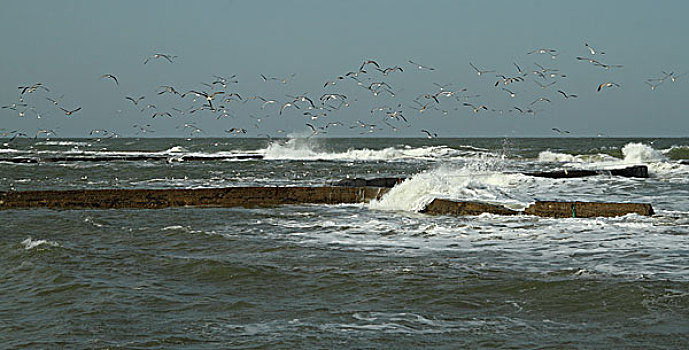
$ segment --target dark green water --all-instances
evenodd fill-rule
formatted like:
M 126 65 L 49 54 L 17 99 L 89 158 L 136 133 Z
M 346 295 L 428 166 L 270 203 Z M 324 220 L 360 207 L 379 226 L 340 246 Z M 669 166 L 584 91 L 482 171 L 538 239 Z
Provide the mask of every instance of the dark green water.
M 689 344 L 689 166 L 679 165 L 676 154 L 689 144 L 689 139 L 661 140 L 651 144 L 642 140 L 557 140 L 519 140 L 480 139 L 469 140 L 381 140 L 337 140 L 271 150 L 263 140 L 146 140 L 127 145 L 125 140 L 78 146 L 80 150 L 160 152 L 179 145 L 182 153 L 257 152 L 268 156 L 260 161 L 51 163 L 31 164 L 0 163 L 1 190 L 112 187 L 185 187 L 299 183 L 317 185 L 345 177 L 401 174 L 414 179 L 379 205 L 291 206 L 258 209 L 78 210 L 0 210 L 0 348 L 16 349 L 67 348 L 83 349 L 352 348 L 390 348 L 681 349 Z M 475 198 L 520 204 L 538 198 L 608 199 L 651 202 L 658 213 L 652 217 L 629 216 L 606 219 L 553 219 L 530 217 L 433 217 L 402 209 L 408 200 L 428 194 L 457 198 Z M 514 171 L 579 166 L 601 166 L 614 161 L 599 154 L 617 158 L 620 165 L 638 160 L 649 165 L 650 179 L 591 178 L 579 180 L 535 180 L 508 174 Z M 25 145 L 11 147 L 24 155 L 44 150 L 60 153 L 72 152 L 74 145 Z

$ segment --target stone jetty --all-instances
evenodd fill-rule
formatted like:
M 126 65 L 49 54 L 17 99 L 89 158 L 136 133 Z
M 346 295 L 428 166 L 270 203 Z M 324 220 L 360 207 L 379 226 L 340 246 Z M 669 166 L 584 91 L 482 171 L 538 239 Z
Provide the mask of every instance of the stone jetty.
M 239 187 L 192 189 L 108 189 L 74 190 L 22 191 L 0 192 L 0 210 L 36 208 L 67 209 L 159 209 L 174 207 L 269 207 L 283 205 L 365 203 L 375 199 L 380 199 L 389 189 L 385 187 L 355 187 L 337 186 L 315 187 L 286 187 Z M 633 213 L 650 216 L 654 213 L 650 204 L 638 203 L 554 202 L 536 202 L 523 211 L 516 211 L 497 204 L 471 201 L 453 201 L 442 199 L 435 199 L 422 210 L 423 213 L 438 215 L 470 216 L 485 213 L 500 215 L 530 215 L 560 218 L 612 217 Z
M 591 202 L 543 201 L 538 201 L 532 204 L 522 211 L 513 210 L 500 205 L 469 201 L 453 201 L 442 199 L 435 199 L 421 212 L 434 215 L 451 215 L 455 216 L 478 215 L 484 213 L 500 215 L 528 215 L 557 218 L 582 218 L 623 216 L 629 214 L 636 214 L 644 216 L 650 216 L 654 214 L 652 206 L 646 203 L 622 203 L 600 202 Z
M 282 186 L 280 187 L 241 187 L 186 189 L 103 189 L 69 190 L 24 191 L 0 192 L 0 210 L 26 208 L 83 209 L 119 209 L 123 208 L 144 209 L 160 209 L 172 207 L 265 207 L 295 204 L 328 204 L 361 203 L 380 198 L 388 189 L 372 187 L 298 187 Z

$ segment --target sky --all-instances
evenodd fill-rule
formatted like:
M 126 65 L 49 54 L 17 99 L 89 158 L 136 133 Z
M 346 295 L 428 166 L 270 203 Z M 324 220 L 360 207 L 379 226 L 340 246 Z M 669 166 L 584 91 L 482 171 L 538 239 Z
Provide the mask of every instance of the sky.
M 689 2 L 683 1 L 274 1 L 63 1 L 5 1 L 0 4 L 0 106 L 0 135 L 12 136 L 14 131 L 31 136 L 73 137 L 106 136 L 135 137 L 244 137 L 301 135 L 323 137 L 504 137 L 596 136 L 621 137 L 689 137 L 689 70 L 688 22 L 681 17 L 689 11 Z M 178 91 L 221 92 L 211 102 L 215 109 L 201 108 L 207 99 L 193 95 L 158 94 L 162 85 L 172 86 Z M 385 75 L 369 63 L 355 80 L 344 73 L 357 71 L 365 60 L 373 60 L 382 68 L 401 67 Z M 347 100 L 318 101 L 325 92 L 345 95 Z M 175 56 L 172 63 L 163 58 L 144 61 L 156 53 Z M 42 86 L 22 95 L 20 88 L 38 83 Z M 306 101 L 293 101 L 300 94 L 314 101 L 314 108 Z M 491 72 L 479 76 L 468 63 Z M 137 106 L 125 98 L 145 96 Z M 227 78 L 225 84 L 212 84 L 216 76 Z M 539 49 L 554 50 L 552 54 L 528 53 Z M 596 65 L 576 57 L 592 58 L 603 65 Z M 599 83 L 617 83 L 597 91 Z M 68 116 L 61 108 L 68 110 L 82 109 Z M 434 70 L 417 68 L 410 60 Z M 119 84 L 108 78 L 104 74 L 114 74 Z M 225 100 L 233 92 L 243 97 Z M 260 98 L 277 101 L 265 105 Z M 585 42 L 597 52 L 592 56 Z M 499 74 L 511 79 L 505 84 Z

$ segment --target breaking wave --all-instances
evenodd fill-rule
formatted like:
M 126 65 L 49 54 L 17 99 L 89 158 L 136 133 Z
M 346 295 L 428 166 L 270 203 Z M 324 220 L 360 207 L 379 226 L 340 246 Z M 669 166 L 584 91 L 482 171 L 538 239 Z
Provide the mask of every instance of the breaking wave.
M 273 142 L 264 150 L 263 154 L 266 160 L 319 160 L 342 161 L 373 161 L 396 160 L 407 160 L 411 159 L 422 160 L 447 159 L 452 158 L 482 155 L 488 153 L 479 149 L 471 149 L 467 151 L 462 151 L 445 146 L 436 146 L 414 147 L 409 146 L 397 147 L 389 147 L 382 149 L 370 149 L 366 148 L 358 149 L 349 149 L 343 152 L 335 152 L 324 150 L 317 140 L 301 138 L 294 138 L 286 141 L 277 141 Z
M 378 201 L 372 201 L 369 205 L 371 209 L 386 210 L 420 211 L 435 198 L 439 198 L 455 200 L 480 201 L 505 205 L 513 209 L 524 209 L 533 199 L 517 188 L 535 180 L 524 175 L 517 173 L 506 173 L 481 169 L 482 165 L 472 164 L 464 167 L 444 165 L 432 170 L 420 173 L 408 179 L 394 187 Z
M 650 146 L 644 144 L 638 143 L 629 143 L 622 148 L 622 152 L 624 156 L 624 163 L 655 163 L 660 162 L 667 161 L 667 157 L 660 151 L 654 149 Z
M 606 162 L 611 163 L 615 162 L 633 165 L 634 164 L 641 164 L 663 162 L 668 160 L 665 154 L 667 152 L 656 150 L 648 145 L 640 143 L 627 143 L 621 150 L 623 158 L 621 159 L 608 154 L 599 153 L 597 154 L 583 154 L 577 155 L 545 151 L 539 153 L 538 161 L 543 162 L 587 163 Z
M 576 155 L 544 151 L 539 154 L 538 161 L 546 163 L 561 163 L 565 166 L 596 170 L 631 166 L 636 165 L 646 165 L 649 171 L 649 175 L 653 177 L 664 178 L 673 178 L 685 176 L 689 173 L 689 166 L 670 161 L 676 159 L 685 152 L 689 152 L 689 147 L 685 146 L 674 146 L 666 150 L 657 150 L 649 145 L 640 143 L 628 143 L 621 149 L 622 159 L 605 154 L 586 154 Z
M 28 238 L 22 241 L 21 243 L 27 251 L 41 246 L 55 247 L 59 247 L 60 246 L 58 243 L 50 241 L 44 240 L 34 240 L 30 237 L 28 237 Z

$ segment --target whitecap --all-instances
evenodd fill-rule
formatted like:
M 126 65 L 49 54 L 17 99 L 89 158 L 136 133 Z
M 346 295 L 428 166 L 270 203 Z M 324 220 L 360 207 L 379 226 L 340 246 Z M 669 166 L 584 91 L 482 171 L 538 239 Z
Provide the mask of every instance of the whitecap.
M 486 164 L 473 164 L 463 167 L 447 166 L 443 165 L 431 171 L 423 172 L 412 177 L 395 186 L 379 200 L 372 201 L 369 205 L 371 209 L 386 210 L 420 211 L 435 198 L 439 198 L 455 200 L 480 201 L 507 205 L 516 209 L 524 208 L 533 200 L 523 194 L 510 190 L 534 180 L 524 175 L 516 173 L 504 173 L 495 171 L 481 170 Z
M 160 153 L 166 154 L 169 153 L 183 153 L 188 152 L 184 147 L 180 146 L 174 146 Z
M 566 163 L 587 163 L 610 162 L 620 161 L 620 159 L 614 157 L 607 154 L 600 153 L 598 154 L 592 154 L 574 155 L 549 151 L 543 151 L 539 153 L 538 160 L 540 162 L 553 163 L 551 162 Z
M 42 245 L 46 245 L 50 247 L 59 247 L 60 245 L 56 242 L 44 240 L 34 240 L 30 237 L 29 237 L 21 242 L 21 243 L 24 247 L 26 250 L 30 250 L 40 246 Z
M 622 148 L 622 152 L 624 156 L 624 162 L 628 164 L 637 163 L 641 163 L 660 162 L 667 161 L 667 157 L 660 151 L 653 149 L 651 146 L 640 143 L 629 143 Z
M 50 140 L 52 141 L 48 141 L 38 142 L 34 144 L 36 145 L 53 146 L 89 146 L 91 145 L 87 142 L 79 141 L 60 141 Z
M 381 149 L 370 149 L 366 148 L 356 149 L 349 149 L 343 152 L 335 152 L 324 150 L 319 140 L 314 139 L 295 138 L 285 141 L 274 141 L 262 152 L 266 160 L 320 160 L 343 161 L 380 161 L 407 160 L 411 159 L 424 160 L 445 159 L 477 154 L 477 151 L 464 152 L 445 146 L 434 146 L 412 147 L 408 146 L 394 147 L 389 147 Z

